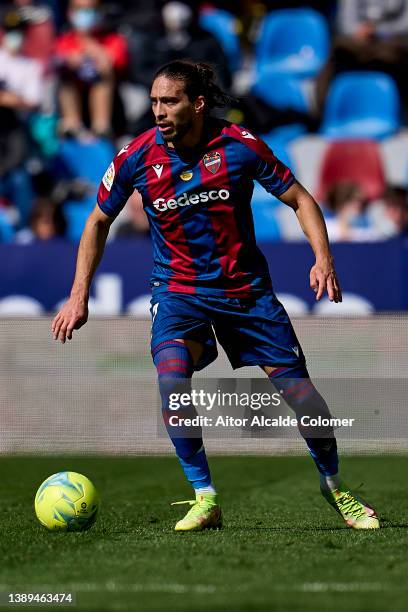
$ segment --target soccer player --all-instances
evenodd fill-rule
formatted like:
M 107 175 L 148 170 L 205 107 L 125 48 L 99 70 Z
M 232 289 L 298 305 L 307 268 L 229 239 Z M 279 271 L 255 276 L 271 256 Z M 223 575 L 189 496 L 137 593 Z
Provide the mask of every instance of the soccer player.
M 119 151 L 102 179 L 95 208 L 88 220 L 80 242 L 75 277 L 70 297 L 52 322 L 53 337 L 63 342 L 87 321 L 87 305 L 92 277 L 101 258 L 111 224 L 135 188 L 141 195 L 150 224 L 154 255 L 154 267 L 151 279 L 152 293 L 152 358 L 157 369 L 164 419 L 183 470 L 196 495 L 186 516 L 176 524 L 176 531 L 194 531 L 221 526 L 221 511 L 201 437 L 176 435 L 169 425 L 169 394 L 180 381 L 190 381 L 194 371 L 202 369 L 217 357 L 216 338 L 225 350 L 233 368 L 249 365 L 259 365 L 273 382 L 278 381 L 285 400 L 299 418 L 301 414 L 330 415 L 327 406 L 309 378 L 304 355 L 287 314 L 274 294 L 266 261 L 256 244 L 250 204 L 254 179 L 293 209 L 317 257 L 310 273 L 310 283 L 318 301 L 326 291 L 331 301 L 341 302 L 341 292 L 335 271 L 322 214 L 316 202 L 258 136 L 242 127 L 211 117 L 211 108 L 228 105 L 229 99 L 216 84 L 211 67 L 187 61 L 170 62 L 158 70 L 152 83 L 151 102 L 156 125 L 138 136 Z M 357 529 L 374 529 L 380 526 L 374 509 L 351 492 L 339 475 L 336 440 L 332 428 L 322 437 L 309 437 L 304 428 L 299 427 L 318 470 L 322 495 L 350 526 Z

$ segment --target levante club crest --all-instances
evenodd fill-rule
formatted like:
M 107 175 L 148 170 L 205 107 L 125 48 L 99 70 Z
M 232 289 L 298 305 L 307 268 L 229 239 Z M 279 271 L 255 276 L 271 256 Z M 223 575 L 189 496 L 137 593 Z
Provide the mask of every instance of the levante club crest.
M 221 165 L 221 157 L 220 153 L 216 152 L 212 153 L 208 153 L 204 155 L 203 160 L 206 169 L 213 174 L 215 174 L 219 169 Z

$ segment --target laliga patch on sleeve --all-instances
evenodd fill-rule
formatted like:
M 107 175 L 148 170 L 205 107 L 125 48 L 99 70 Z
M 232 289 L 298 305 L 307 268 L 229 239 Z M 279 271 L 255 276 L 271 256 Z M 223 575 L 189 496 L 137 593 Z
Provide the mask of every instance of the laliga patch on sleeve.
M 108 191 L 110 191 L 112 187 L 114 178 L 115 176 L 115 169 L 113 161 L 109 166 L 103 177 L 102 181 L 105 187 Z

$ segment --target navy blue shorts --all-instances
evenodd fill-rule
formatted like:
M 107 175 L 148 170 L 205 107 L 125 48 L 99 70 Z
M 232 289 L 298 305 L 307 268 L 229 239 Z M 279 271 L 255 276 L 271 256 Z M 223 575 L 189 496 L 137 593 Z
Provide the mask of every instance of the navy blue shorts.
M 304 355 L 289 318 L 284 308 L 271 289 L 267 290 L 258 296 L 247 299 L 210 297 L 160 291 L 154 293 L 151 301 L 152 327 L 151 347 L 153 356 L 156 348 L 161 342 L 178 339 L 191 339 L 204 344 L 204 350 L 199 361 L 194 368 L 197 372 L 215 360 L 218 354 L 216 338 L 224 349 L 233 368 L 252 365 L 286 366 L 295 367 L 306 364 Z

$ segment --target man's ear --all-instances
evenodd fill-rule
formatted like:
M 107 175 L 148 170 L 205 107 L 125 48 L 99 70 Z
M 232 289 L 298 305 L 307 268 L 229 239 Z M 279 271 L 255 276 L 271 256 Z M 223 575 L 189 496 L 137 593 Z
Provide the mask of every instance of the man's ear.
M 195 112 L 198 114 L 203 112 L 205 107 L 205 100 L 204 96 L 201 95 L 197 97 L 194 103 Z

